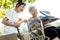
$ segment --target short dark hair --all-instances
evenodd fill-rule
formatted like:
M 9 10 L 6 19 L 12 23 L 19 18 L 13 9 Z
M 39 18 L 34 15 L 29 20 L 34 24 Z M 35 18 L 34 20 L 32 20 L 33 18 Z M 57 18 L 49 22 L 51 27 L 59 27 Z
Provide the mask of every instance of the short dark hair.
M 22 2 L 19 3 L 18 4 L 17 2 L 16 7 L 20 7 L 18 6 L 23 5 L 25 6 L 26 4 Z

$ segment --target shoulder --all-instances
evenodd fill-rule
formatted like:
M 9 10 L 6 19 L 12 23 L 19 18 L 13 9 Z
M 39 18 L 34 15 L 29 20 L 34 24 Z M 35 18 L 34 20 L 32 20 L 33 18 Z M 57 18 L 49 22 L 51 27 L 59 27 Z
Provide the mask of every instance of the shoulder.
M 13 16 L 13 12 L 12 11 L 14 10 L 11 9 L 7 11 L 6 10 L 5 17 L 9 17 L 7 18 L 11 17 L 12 14 Z
M 14 11 L 15 10 L 11 9 L 7 11 L 6 12 L 6 13 L 10 13 Z
M 4 14 L 9 15 L 13 14 L 13 11 L 15 10 L 11 9 L 7 11 L 5 11 L 7 12 Z

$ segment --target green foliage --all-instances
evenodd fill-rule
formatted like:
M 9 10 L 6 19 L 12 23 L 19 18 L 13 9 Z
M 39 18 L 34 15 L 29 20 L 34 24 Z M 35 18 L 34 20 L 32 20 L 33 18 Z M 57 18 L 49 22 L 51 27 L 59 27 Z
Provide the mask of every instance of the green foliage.
M 28 3 L 33 3 L 37 0 L 28 0 Z
M 6 0 L 0 0 L 0 7 L 4 5 L 5 1 Z
M 23 0 L 23 2 L 33 3 L 37 0 Z
M 23 0 L 23 2 L 27 2 L 27 0 Z
M 11 2 L 5 2 L 4 6 L 3 4 L 4 9 L 10 9 L 11 7 L 10 8 Z
M 6 10 L 7 10 L 14 7 L 18 0 L 0 0 L 0 9 L 3 9 L 1 10 L 0 11 L 0 18 L 3 18 L 5 14 L 4 14 Z M 23 0 L 23 2 L 33 3 L 37 0 Z
M 0 18 L 3 18 L 5 14 L 5 10 L 0 10 Z

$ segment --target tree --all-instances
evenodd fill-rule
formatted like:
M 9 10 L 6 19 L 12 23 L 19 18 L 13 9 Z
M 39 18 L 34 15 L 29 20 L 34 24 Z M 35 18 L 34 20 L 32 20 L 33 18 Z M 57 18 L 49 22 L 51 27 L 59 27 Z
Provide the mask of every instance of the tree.
M 0 18 L 3 18 L 5 14 L 5 11 L 9 9 L 14 7 L 18 0 L 0 0 Z M 22 0 L 24 2 L 33 3 L 37 0 Z

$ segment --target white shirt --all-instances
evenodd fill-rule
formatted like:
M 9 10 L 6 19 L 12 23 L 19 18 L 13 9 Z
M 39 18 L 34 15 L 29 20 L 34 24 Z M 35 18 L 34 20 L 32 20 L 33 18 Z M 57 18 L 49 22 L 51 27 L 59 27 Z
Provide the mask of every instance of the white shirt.
M 9 20 L 9 22 L 14 23 L 16 23 L 18 21 L 19 17 L 15 10 L 9 10 L 8 12 L 7 10 L 5 17 L 7 17 Z M 8 34 L 15 33 L 17 33 L 17 29 L 14 27 L 5 25 L 4 28 L 4 32 Z

